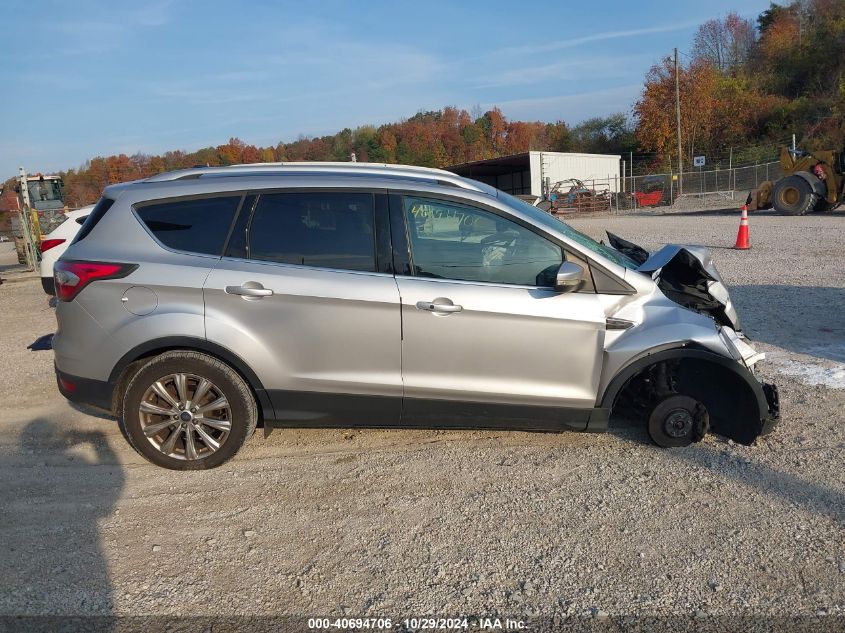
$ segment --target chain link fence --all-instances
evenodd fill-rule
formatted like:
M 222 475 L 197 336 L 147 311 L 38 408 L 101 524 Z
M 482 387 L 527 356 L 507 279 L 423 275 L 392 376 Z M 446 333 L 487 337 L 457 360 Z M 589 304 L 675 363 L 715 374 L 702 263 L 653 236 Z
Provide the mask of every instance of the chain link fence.
M 750 192 L 756 189 L 765 181 L 782 177 L 780 162 L 772 162 L 721 169 L 695 169 L 683 172 L 682 179 L 676 174 L 658 173 L 603 179 L 584 180 L 574 185 L 550 192 L 549 199 L 545 204 L 553 213 L 589 213 L 680 206 L 693 201 L 697 204 L 705 204 L 709 202 L 734 201 L 744 202 Z
M 618 209 L 651 208 L 675 205 L 687 198 L 740 201 L 745 201 L 749 193 L 757 188 L 764 181 L 777 179 L 783 175 L 779 161 L 724 169 L 695 169 L 683 172 L 682 178 L 677 174 L 651 174 L 632 176 L 625 179 L 624 192 L 619 202 Z

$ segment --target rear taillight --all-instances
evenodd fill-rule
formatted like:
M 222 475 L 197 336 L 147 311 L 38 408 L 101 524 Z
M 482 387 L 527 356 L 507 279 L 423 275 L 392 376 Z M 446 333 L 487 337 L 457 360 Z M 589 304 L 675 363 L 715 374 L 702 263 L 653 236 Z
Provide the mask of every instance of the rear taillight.
M 67 241 L 64 239 L 43 239 L 40 244 L 40 248 L 41 254 Z
M 125 277 L 135 270 L 139 266 L 135 264 L 80 261 L 66 261 L 60 259 L 54 266 L 54 275 L 56 295 L 60 301 L 72 301 L 84 287 L 93 281 L 111 279 L 117 279 Z

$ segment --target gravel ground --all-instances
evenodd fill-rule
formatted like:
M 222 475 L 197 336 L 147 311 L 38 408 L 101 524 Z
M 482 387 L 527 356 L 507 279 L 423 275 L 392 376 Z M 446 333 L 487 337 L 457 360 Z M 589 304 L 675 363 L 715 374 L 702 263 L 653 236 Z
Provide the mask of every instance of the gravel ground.
M 841 215 L 800 217 L 751 216 L 751 251 L 731 251 L 738 223 L 737 213 L 583 218 L 572 224 L 598 238 L 603 227 L 649 248 L 671 240 L 709 245 L 742 313 L 748 333 L 770 357 L 762 372 L 780 387 L 784 416 L 776 432 L 748 448 L 712 435 L 689 449 L 660 450 L 650 445 L 642 428 L 614 419 L 610 434 L 294 429 L 255 436 L 233 462 L 211 472 L 176 473 L 147 465 L 123 440 L 114 421 L 93 417 L 70 407 L 55 390 L 51 352 L 29 352 L 24 346 L 54 328 L 54 316 L 35 277 L 0 271 L 9 280 L 0 287 L 0 354 L 4 355 L 0 423 L 0 570 L 0 614 L 51 614 L 218 615 L 263 614 L 381 616 L 458 614 L 601 618 L 608 616 L 724 616 L 845 615 L 845 379 L 840 376 L 845 360 L 845 219 Z

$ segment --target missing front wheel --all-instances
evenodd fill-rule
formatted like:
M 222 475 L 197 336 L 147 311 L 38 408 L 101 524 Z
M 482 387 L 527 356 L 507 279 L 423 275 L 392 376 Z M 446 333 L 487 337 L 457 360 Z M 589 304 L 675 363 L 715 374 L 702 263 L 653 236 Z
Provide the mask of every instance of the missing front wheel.
M 676 447 L 687 446 L 702 439 L 709 430 L 709 415 L 705 406 L 701 402 L 691 397 L 677 394 L 673 394 L 665 397 L 657 403 L 650 413 L 648 421 L 648 429 L 651 439 L 658 445 L 662 447 Z

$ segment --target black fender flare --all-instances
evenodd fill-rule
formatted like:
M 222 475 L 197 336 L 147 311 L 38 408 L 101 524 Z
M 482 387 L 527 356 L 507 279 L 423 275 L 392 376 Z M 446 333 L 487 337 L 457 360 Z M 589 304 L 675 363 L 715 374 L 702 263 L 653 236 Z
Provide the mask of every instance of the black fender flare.
M 662 361 L 691 359 L 703 361 L 719 366 L 744 383 L 753 395 L 756 406 L 756 422 L 760 424 L 761 431 L 766 426 L 765 422 L 770 418 L 769 406 L 762 383 L 758 381 L 752 372 L 736 360 L 722 356 L 699 346 L 683 346 L 666 349 L 650 350 L 640 355 L 621 368 L 610 381 L 598 401 L 598 406 L 604 409 L 612 409 L 619 394 L 633 377 L 646 368 Z M 754 440 L 750 437 L 750 441 L 738 440 L 745 444 Z M 760 434 L 759 430 L 754 433 L 754 437 Z
M 244 360 L 229 349 L 201 338 L 184 336 L 174 336 L 154 339 L 141 344 L 131 349 L 122 356 L 117 362 L 110 373 L 108 382 L 114 398 L 116 394 L 116 389 L 127 367 L 132 363 L 142 358 L 149 357 L 172 350 L 187 350 L 203 352 L 215 357 L 233 367 L 247 382 L 256 395 L 264 419 L 275 419 L 275 413 L 268 395 L 259 378 Z
M 827 188 L 826 183 L 811 173 L 806 171 L 799 171 L 794 173 L 794 175 L 800 177 L 808 183 L 815 194 L 821 198 L 825 198 L 827 194 Z

